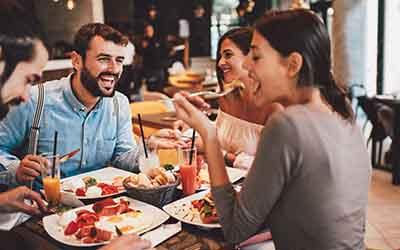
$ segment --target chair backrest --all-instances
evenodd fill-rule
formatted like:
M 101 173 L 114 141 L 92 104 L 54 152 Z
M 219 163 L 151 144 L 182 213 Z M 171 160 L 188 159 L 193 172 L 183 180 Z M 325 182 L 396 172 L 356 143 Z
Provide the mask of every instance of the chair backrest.
M 130 104 L 132 117 L 133 116 L 137 116 L 139 114 L 143 115 L 144 114 L 153 114 L 169 112 L 174 111 L 167 104 L 168 101 L 164 102 L 160 100 L 158 101 L 152 101 L 134 102 Z M 144 127 L 144 132 L 146 136 L 146 137 L 151 135 L 155 133 L 158 129 L 149 127 Z M 136 135 L 140 136 L 140 129 L 138 124 L 133 124 L 133 130 Z
M 366 115 L 367 118 L 371 123 L 373 127 L 370 136 L 370 138 L 375 140 L 380 141 L 384 140 L 388 135 L 378 115 L 379 110 L 383 108 L 385 106 L 384 105 L 380 103 L 375 99 L 373 97 L 363 96 L 359 96 L 358 98 L 357 96 L 358 104 L 362 109 Z

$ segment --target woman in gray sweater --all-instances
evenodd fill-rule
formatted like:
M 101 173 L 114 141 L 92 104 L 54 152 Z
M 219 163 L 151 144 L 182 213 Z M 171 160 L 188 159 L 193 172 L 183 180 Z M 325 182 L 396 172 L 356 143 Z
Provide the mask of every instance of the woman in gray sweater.
M 212 190 L 221 224 L 226 238 L 229 242 L 237 243 L 270 226 L 276 248 L 281 250 L 306 249 L 324 250 L 329 249 L 364 249 L 364 239 L 366 210 L 371 169 L 367 153 L 360 130 L 356 125 L 351 107 L 342 88 L 335 83 L 331 70 L 331 56 L 329 35 L 319 17 L 307 10 L 288 10 L 269 13 L 256 23 L 250 52 L 244 66 L 254 82 L 249 86 L 255 106 L 262 107 L 274 102 L 284 106 L 285 111 L 271 115 L 262 132 L 255 159 L 240 193 L 235 192 L 228 178 L 218 140 L 215 126 L 197 109 L 189 101 L 199 106 L 205 106 L 204 102 L 197 98 L 190 98 L 186 93 L 176 94 L 175 101 L 178 117 L 194 127 L 203 138 L 209 168 Z

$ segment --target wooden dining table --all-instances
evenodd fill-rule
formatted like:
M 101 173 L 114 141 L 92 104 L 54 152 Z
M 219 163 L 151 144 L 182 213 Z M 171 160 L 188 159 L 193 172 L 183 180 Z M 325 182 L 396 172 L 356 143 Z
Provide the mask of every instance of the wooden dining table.
M 81 249 L 90 250 L 97 249 L 100 247 L 76 247 L 68 246 L 59 242 L 54 239 L 45 231 L 41 217 L 32 217 L 27 221 L 8 232 L 0 232 L 0 249 L 3 249 L 2 246 L 7 246 L 7 250 L 13 249 L 50 250 L 60 250 L 58 249 L 75 250 Z M 224 239 L 223 234 L 221 229 L 203 229 L 195 226 L 182 223 L 182 230 L 156 247 L 156 249 L 163 250 L 171 249 L 178 250 L 188 249 L 191 250 L 224 250 L 235 249 L 232 245 L 227 244 Z M 175 223 L 178 221 L 171 217 L 166 223 Z

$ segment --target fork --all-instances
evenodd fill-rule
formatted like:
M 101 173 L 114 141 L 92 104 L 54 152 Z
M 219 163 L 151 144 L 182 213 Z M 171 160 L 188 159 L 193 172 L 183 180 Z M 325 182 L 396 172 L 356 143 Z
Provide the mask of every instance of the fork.
M 196 92 L 189 95 L 190 97 L 201 96 L 205 99 L 211 100 L 209 99 L 216 99 L 220 97 L 224 96 L 239 88 L 240 88 L 240 86 L 236 86 L 234 87 L 225 89 L 225 90 L 221 92 L 205 91 Z

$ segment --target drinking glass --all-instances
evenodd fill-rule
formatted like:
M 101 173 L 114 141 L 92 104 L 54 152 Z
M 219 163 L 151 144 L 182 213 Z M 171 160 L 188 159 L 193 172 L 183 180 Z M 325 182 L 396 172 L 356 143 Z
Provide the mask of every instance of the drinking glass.
M 43 158 L 41 162 L 42 169 L 46 169 L 42 172 L 42 176 L 43 186 L 45 191 L 46 197 L 50 207 L 55 206 L 59 204 L 61 197 L 60 186 L 60 159 L 59 155 L 55 155 L 47 153 L 39 155 Z
M 197 162 L 196 157 L 197 151 L 195 147 L 192 149 L 193 148 L 188 148 L 180 149 L 179 152 L 180 172 L 182 184 L 183 191 L 184 195 L 189 195 L 195 193 L 198 187 L 197 178 Z M 193 158 L 190 160 L 191 156 Z
M 147 141 L 145 141 L 147 154 L 147 158 L 144 149 L 142 140 L 140 140 L 139 147 L 139 168 L 142 173 L 147 174 L 148 174 L 151 169 L 160 167 L 160 161 L 157 152 L 155 148 L 151 148 L 151 150 L 148 146 Z

